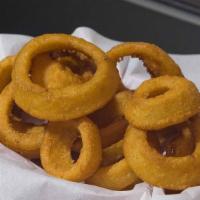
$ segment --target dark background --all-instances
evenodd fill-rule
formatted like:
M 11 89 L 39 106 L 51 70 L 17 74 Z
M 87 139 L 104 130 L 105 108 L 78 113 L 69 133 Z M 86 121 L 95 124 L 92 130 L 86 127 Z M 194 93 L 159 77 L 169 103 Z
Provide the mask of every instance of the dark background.
M 11 33 L 26 34 L 35 36 L 44 33 L 58 32 L 71 33 L 77 26 L 87 26 L 108 37 L 116 40 L 127 41 L 145 41 L 157 44 L 166 50 L 171 53 L 200 53 L 200 44 L 199 40 L 200 36 L 200 27 L 151 11 L 121 0 L 39 0 L 41 1 L 34 0 L 2 0 L 0 8 L 0 33 Z

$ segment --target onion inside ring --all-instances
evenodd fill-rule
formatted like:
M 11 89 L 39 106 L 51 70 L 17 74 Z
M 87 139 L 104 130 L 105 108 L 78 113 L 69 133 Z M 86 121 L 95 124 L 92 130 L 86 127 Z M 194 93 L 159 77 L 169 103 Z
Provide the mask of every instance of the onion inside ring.
M 125 157 L 129 165 L 139 178 L 153 185 L 161 187 L 166 189 L 177 190 L 182 190 L 188 187 L 195 186 L 200 184 L 200 125 L 200 118 L 196 117 L 192 122 L 189 128 L 193 132 L 195 139 L 195 146 L 194 150 L 192 154 L 180 157 L 176 157 L 168 156 L 170 157 L 163 156 L 156 150 L 149 145 L 147 138 L 147 132 L 138 129 L 133 127 L 134 126 L 129 126 L 125 135 L 123 148 Z M 173 178 L 177 176 L 179 178 Z
M 18 54 L 16 60 L 13 72 L 13 79 L 15 90 L 15 94 L 14 96 L 16 103 L 28 113 L 33 116 L 42 119 L 46 119 L 52 121 L 67 120 L 80 117 L 90 113 L 104 106 L 113 96 L 117 90 L 120 79 L 116 68 L 103 51 L 86 41 L 69 35 L 61 34 L 46 34 L 33 39 L 24 46 Z M 29 75 L 32 59 L 39 54 L 63 49 L 82 53 L 89 57 L 94 63 L 96 67 L 96 71 L 93 77 L 86 82 L 80 85 L 75 84 L 62 88 L 50 89 L 44 88 L 32 82 Z
M 130 185 L 136 184 L 139 180 L 135 174 L 130 168 L 124 158 L 122 148 L 123 140 L 120 140 L 120 141 L 104 149 L 103 150 L 103 157 L 102 166 L 97 170 L 95 174 L 88 179 L 87 179 L 86 183 L 87 183 L 114 190 L 121 190 L 126 188 Z

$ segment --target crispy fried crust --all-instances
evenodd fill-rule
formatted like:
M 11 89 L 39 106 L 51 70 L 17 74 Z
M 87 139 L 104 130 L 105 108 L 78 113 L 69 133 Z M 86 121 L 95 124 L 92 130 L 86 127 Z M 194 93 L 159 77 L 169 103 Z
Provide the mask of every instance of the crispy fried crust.
M 13 67 L 15 59 L 15 56 L 11 56 L 7 57 L 0 62 L 0 92 L 2 92 L 2 91 L 7 84 L 11 81 L 11 74 Z
M 46 119 L 52 121 L 66 120 L 80 117 L 90 113 L 102 107 L 112 98 L 116 91 L 117 91 L 120 79 L 117 70 L 106 54 L 94 45 L 82 39 L 76 38 L 76 37 L 64 34 L 46 34 L 33 39 L 25 45 L 17 55 L 12 75 L 15 91 L 14 98 L 17 104 L 20 107 L 32 116 L 42 119 Z M 29 76 L 29 72 L 31 67 L 31 60 L 37 55 L 42 53 L 62 49 L 77 51 L 84 53 L 93 60 L 96 67 L 96 71 L 93 77 L 88 81 L 80 85 L 72 85 L 59 89 L 50 89 L 44 88 L 32 82 Z
M 146 131 L 135 128 L 130 125 L 125 135 L 123 148 L 125 157 L 129 165 L 139 178 L 153 185 L 168 189 L 177 190 L 182 190 L 188 187 L 195 186 L 200 184 L 200 125 L 200 117 L 195 118 L 190 127 L 195 137 L 195 148 L 192 154 L 186 156 L 180 157 L 167 157 L 163 156 L 157 151 L 152 147 L 148 143 Z
M 125 108 L 125 116 L 129 123 L 138 128 L 145 130 L 158 130 L 176 124 L 183 122 L 199 112 L 200 106 L 200 95 L 195 85 L 190 81 L 184 78 L 176 76 L 163 76 L 155 78 L 143 82 L 137 89 L 129 100 Z
M 36 126 L 22 122 L 23 121 L 16 121 L 12 118 L 12 114 L 11 113 L 14 103 L 12 85 L 11 86 L 12 83 L 5 87 L 5 88 L 1 94 L 0 97 L 0 141 L 7 146 L 17 152 L 29 158 L 37 158 L 39 157 L 40 145 L 41 145 L 44 134 L 44 127 L 42 126 Z
M 181 71 L 179 67 L 170 57 L 166 52 L 157 46 L 149 43 L 141 42 L 128 42 L 117 45 L 107 52 L 107 54 L 116 64 L 122 57 L 128 56 L 137 57 L 143 61 L 144 65 L 147 69 L 147 70 L 151 75 L 152 77 L 156 77 L 164 75 L 181 76 L 183 76 Z
M 47 172 L 52 175 L 65 179 L 79 182 L 84 180 L 89 177 L 96 171 L 100 164 L 102 156 L 101 144 L 100 139 L 99 132 L 97 128 L 89 119 L 84 118 L 77 120 L 62 122 L 55 122 L 49 123 L 47 127 L 45 136 L 42 144 L 40 153 L 41 161 L 42 165 Z M 71 156 L 71 148 L 73 143 L 78 136 L 79 131 L 83 144 L 78 160 L 75 163 Z

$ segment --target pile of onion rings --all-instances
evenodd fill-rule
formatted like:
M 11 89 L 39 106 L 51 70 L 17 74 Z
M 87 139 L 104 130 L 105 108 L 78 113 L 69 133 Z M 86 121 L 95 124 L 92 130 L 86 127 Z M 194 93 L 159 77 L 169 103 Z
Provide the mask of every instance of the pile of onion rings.
M 45 34 L 31 40 L 14 56 L 7 57 L 0 62 L 0 142 L 23 156 L 36 162 L 51 175 L 71 181 L 82 182 L 113 190 L 122 190 L 131 189 L 136 184 L 142 181 L 168 190 L 179 191 L 192 186 L 200 185 L 200 93 L 195 85 L 184 77 L 179 67 L 164 50 L 152 44 L 141 42 L 130 42 L 119 44 L 107 52 L 103 51 L 96 46 L 82 39 L 67 34 Z M 142 60 L 152 78 L 145 81 L 134 91 L 129 90 L 123 85 L 116 67 L 117 63 L 127 56 L 136 57 Z

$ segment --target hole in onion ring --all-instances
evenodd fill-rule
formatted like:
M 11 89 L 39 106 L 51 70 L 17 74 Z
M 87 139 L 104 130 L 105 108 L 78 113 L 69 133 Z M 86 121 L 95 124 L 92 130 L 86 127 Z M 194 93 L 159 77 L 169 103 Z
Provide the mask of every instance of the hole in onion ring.
M 44 120 L 36 119 L 38 118 L 33 117 L 27 113 L 25 112 L 14 103 L 14 106 L 13 104 L 12 109 L 10 115 L 10 120 L 12 121 L 13 127 L 14 125 L 17 129 L 21 127 L 27 128 L 34 125 L 35 126 L 39 126 L 44 125 L 48 123 L 48 121 Z M 22 126 L 19 124 L 23 123 L 23 126 Z
M 71 151 L 71 158 L 73 159 L 73 163 L 74 163 L 78 160 L 80 153 L 73 151 Z
M 122 68 L 122 69 L 126 67 L 126 66 L 133 67 L 131 74 L 134 74 L 138 76 L 135 80 L 136 84 L 134 87 L 135 88 L 141 84 L 143 82 L 139 81 L 139 76 L 142 76 L 141 80 L 146 80 L 152 77 L 149 75 L 148 71 L 143 62 L 143 61 L 135 57 L 129 56 L 123 56 L 125 57 L 120 57 L 117 62 L 117 64 L 118 68 Z M 119 90 L 120 91 L 128 89 L 130 86 L 130 84 L 128 88 L 126 85 L 126 82 L 122 83 L 122 81 Z M 127 71 L 126 70 L 122 70 L 122 72 L 121 76 L 123 77 Z M 135 77 L 134 75 L 133 78 Z
M 78 129 L 73 128 L 69 130 L 66 131 L 74 132 L 76 136 L 72 141 L 73 141 L 71 145 L 71 153 L 70 151 L 72 162 L 75 163 L 76 163 L 79 158 L 80 152 L 81 152 L 82 144 L 82 139 L 79 131 L 78 130 Z
M 96 71 L 96 67 L 92 60 L 88 57 L 82 53 L 78 52 L 70 51 L 60 50 L 58 51 L 50 52 L 39 54 L 32 59 L 32 66 L 30 70 L 29 76 L 34 83 L 38 84 L 43 87 L 48 89 L 53 88 L 62 88 L 68 85 L 75 84 L 79 84 L 87 81 L 91 79 Z
M 148 141 L 161 155 L 168 157 L 168 156 L 181 157 L 192 154 L 194 150 L 195 146 L 194 141 L 194 137 L 192 132 L 189 127 L 189 122 L 173 126 L 157 131 L 153 131 L 148 133 L 148 138 L 152 139 Z M 152 137 L 154 137 L 153 141 Z
M 83 75 L 87 72 L 93 74 L 96 72 L 96 67 L 94 63 L 89 57 L 84 54 L 80 52 L 71 51 L 67 50 L 69 51 L 65 51 L 60 54 L 58 50 L 58 52 L 54 52 L 50 53 L 50 56 L 55 60 L 56 60 L 65 66 L 71 69 L 72 72 L 76 74 L 84 76 Z M 56 57 L 55 55 L 56 53 Z
M 82 140 L 80 136 L 78 136 L 74 141 L 72 145 L 71 152 L 71 157 L 74 163 L 78 160 L 82 146 Z
M 41 161 L 40 159 L 32 159 L 31 161 L 38 166 L 42 168 Z

